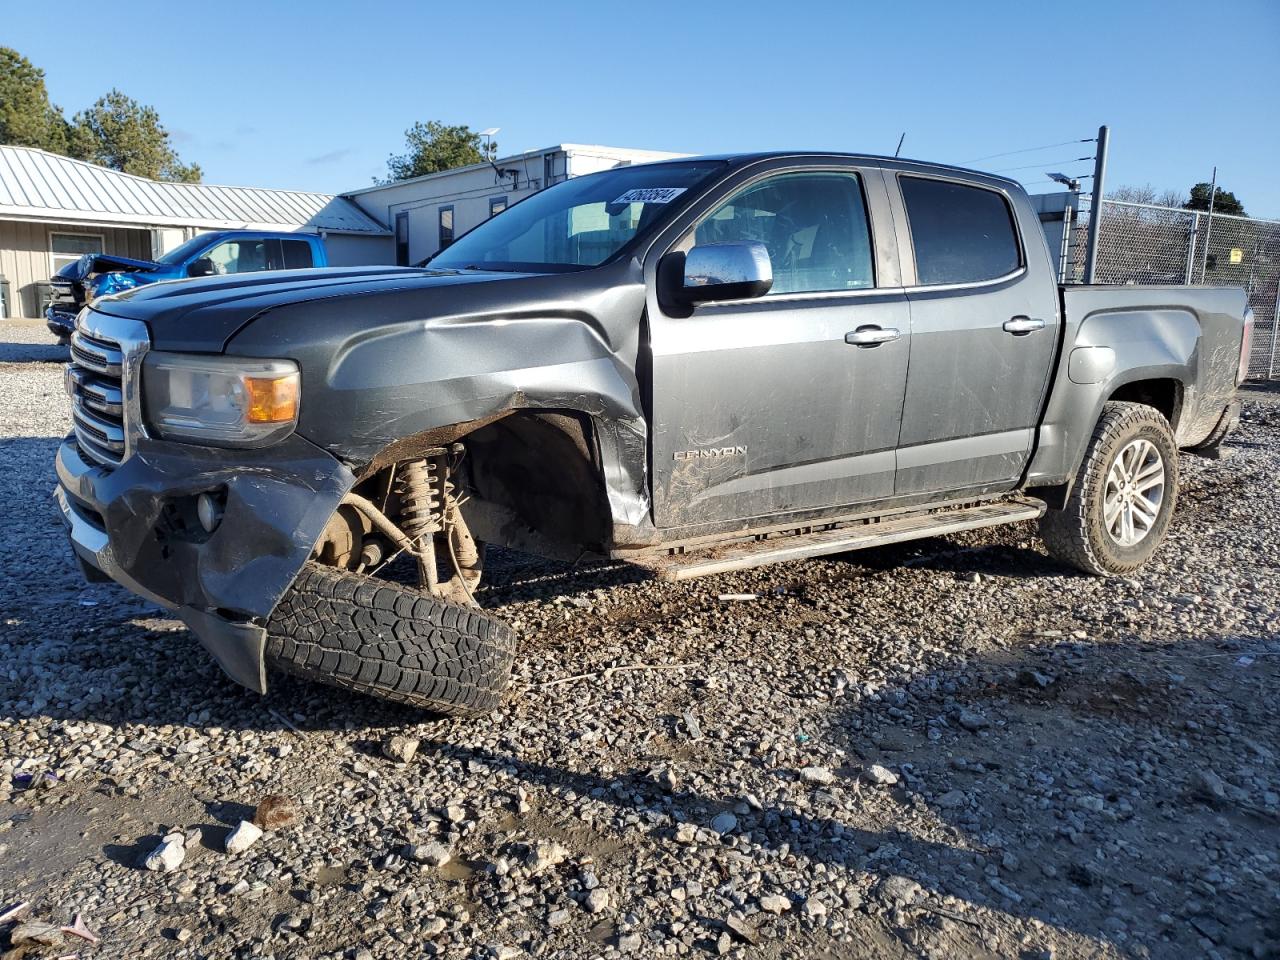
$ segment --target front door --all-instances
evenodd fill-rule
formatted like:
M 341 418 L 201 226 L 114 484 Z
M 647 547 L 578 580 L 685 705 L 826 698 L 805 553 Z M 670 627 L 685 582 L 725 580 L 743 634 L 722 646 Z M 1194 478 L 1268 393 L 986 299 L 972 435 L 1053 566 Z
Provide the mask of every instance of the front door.
M 917 284 L 909 289 L 912 341 L 898 456 L 897 495 L 1006 490 L 1017 483 L 1029 457 L 1058 339 L 1057 290 L 1047 257 L 1034 246 L 1029 257 L 1023 243 L 1044 244 L 1041 237 L 1020 238 L 1009 197 L 999 190 L 949 180 L 898 173 L 914 257 Z
M 774 278 L 773 290 L 763 298 L 700 305 L 689 316 L 669 316 L 651 302 L 650 327 L 652 370 L 652 475 L 655 523 L 666 529 L 735 520 L 747 521 L 891 496 L 909 347 L 908 306 L 901 287 L 877 287 L 865 187 L 883 190 L 879 169 L 810 170 L 766 175 L 749 182 L 702 217 L 675 247 L 734 241 L 761 241 L 770 253 Z

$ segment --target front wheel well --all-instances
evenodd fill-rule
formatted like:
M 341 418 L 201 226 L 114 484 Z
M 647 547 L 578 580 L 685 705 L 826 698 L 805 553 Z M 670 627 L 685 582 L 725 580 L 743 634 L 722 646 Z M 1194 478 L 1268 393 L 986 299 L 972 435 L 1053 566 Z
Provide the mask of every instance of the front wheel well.
M 1182 383 L 1170 377 L 1129 382 L 1119 387 L 1107 398 L 1108 402 L 1129 402 L 1142 404 L 1153 408 L 1163 415 L 1172 428 L 1176 428 L 1182 400 Z
M 557 544 L 575 554 L 584 550 L 599 551 L 611 540 L 611 515 L 604 485 L 599 449 L 592 421 L 578 412 L 521 410 L 484 426 L 462 439 L 467 451 L 462 464 L 469 495 L 498 508 L 549 544 Z M 520 546 L 520 537 L 508 545 Z

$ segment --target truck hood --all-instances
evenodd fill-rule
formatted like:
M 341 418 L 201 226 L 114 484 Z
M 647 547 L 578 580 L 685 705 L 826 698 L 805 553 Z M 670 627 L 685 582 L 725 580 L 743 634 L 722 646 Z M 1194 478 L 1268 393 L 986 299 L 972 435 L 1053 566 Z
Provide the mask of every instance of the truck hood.
M 59 280 L 82 283 L 89 275 L 111 272 L 154 272 L 163 269 L 165 265 L 152 261 L 99 254 L 85 254 L 76 260 L 62 267 L 54 276 L 55 281 Z
M 148 327 L 153 349 L 194 352 L 222 352 L 233 335 L 260 315 L 280 307 L 336 298 L 359 298 L 371 295 L 482 283 L 528 275 L 472 271 L 440 271 L 423 268 L 402 268 L 381 266 L 292 270 L 159 282 L 122 294 L 98 299 L 92 308 L 99 312 L 141 321 Z

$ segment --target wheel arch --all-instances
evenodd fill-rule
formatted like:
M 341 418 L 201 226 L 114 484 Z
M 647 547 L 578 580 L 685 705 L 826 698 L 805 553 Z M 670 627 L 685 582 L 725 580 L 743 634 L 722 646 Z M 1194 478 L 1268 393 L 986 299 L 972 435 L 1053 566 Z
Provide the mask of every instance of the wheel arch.
M 1182 308 L 1131 310 L 1104 309 L 1085 315 L 1074 334 L 1067 332 L 1068 339 L 1037 436 L 1036 447 L 1027 472 L 1025 487 L 1066 498 L 1083 459 L 1088 442 L 1108 400 L 1119 400 L 1143 403 L 1159 411 L 1169 422 L 1180 445 L 1196 440 L 1188 433 L 1197 418 L 1193 415 L 1200 401 L 1195 390 L 1200 363 L 1201 329 L 1195 314 Z
M 1064 460 L 1046 478 L 1045 451 L 1038 450 L 1028 473 L 1027 490 L 1057 510 L 1065 505 L 1073 489 L 1094 428 L 1101 420 L 1106 404 L 1113 401 L 1134 402 L 1153 408 L 1167 419 L 1176 438 L 1190 376 L 1186 368 L 1168 364 L 1128 370 L 1100 384 L 1071 384 L 1070 389 L 1078 394 L 1072 400 L 1086 412 L 1074 415 L 1067 427 L 1042 427 L 1042 434 L 1054 438 L 1050 448 Z
M 427 451 L 460 443 L 465 452 L 457 468 L 466 493 L 461 507 L 470 528 L 479 539 L 549 556 L 575 560 L 585 552 L 603 552 L 615 544 L 647 542 L 652 538 L 645 487 L 646 435 L 643 429 L 607 416 L 596 416 L 572 407 L 528 407 L 507 408 L 477 419 L 424 431 L 386 445 L 363 469 L 358 480 L 372 483 L 391 466 L 426 455 Z

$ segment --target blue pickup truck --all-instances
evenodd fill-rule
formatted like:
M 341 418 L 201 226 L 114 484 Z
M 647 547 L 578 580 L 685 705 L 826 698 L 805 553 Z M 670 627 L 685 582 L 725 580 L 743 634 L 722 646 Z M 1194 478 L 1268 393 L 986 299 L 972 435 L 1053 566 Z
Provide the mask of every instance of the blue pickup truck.
M 159 281 L 284 269 L 323 267 L 328 265 L 323 239 L 315 235 L 239 230 L 226 230 L 199 234 L 153 261 L 141 260 L 102 254 L 87 254 L 60 269 L 51 279 L 52 297 L 46 312 L 47 327 L 65 343 L 74 331 L 76 317 L 82 307 L 94 299 Z

